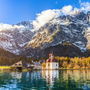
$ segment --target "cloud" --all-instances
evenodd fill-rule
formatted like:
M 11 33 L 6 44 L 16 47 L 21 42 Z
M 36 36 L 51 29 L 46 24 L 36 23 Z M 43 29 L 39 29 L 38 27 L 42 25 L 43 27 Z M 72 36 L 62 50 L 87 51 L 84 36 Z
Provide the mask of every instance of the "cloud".
M 15 29 L 15 28 L 22 29 L 22 30 L 25 29 L 25 26 L 21 25 L 19 26 L 17 25 L 13 25 L 12 27 L 12 25 L 0 23 L 0 31 L 4 30 Z
M 75 11 L 79 11 L 81 10 L 75 7 L 74 10 Z
M 82 3 L 81 1 L 80 6 L 80 10 L 85 12 L 90 11 L 90 3 L 88 2 L 84 2 Z
M 77 15 L 78 14 L 80 10 L 79 9 L 75 7 L 69 14 L 70 15 Z
M 37 14 L 37 17 L 35 21 L 33 21 L 33 24 L 36 29 L 38 29 L 42 26 L 53 18 L 55 18 L 61 15 L 61 14 L 65 14 L 66 15 L 71 12 L 72 8 L 72 6 L 70 4 L 69 6 L 65 6 L 61 9 L 52 9 L 54 10 L 48 9 L 50 10 L 42 11 L 41 13 Z
M 37 29 L 44 25 L 46 23 L 50 20 L 55 17 L 58 17 L 60 15 L 60 11 L 58 10 L 52 9 L 54 10 L 48 9 L 50 10 L 42 11 L 41 13 L 37 14 L 37 16 L 36 21 L 33 21 L 34 27 Z
M 88 2 L 83 2 L 80 0 L 79 1 L 80 7 L 79 8 L 75 7 L 74 7 L 71 5 L 65 6 L 60 9 L 55 9 L 51 10 L 51 9 L 40 12 L 42 13 L 37 14 L 37 17 L 35 21 L 33 21 L 33 26 L 34 24 L 35 29 L 38 29 L 42 26 L 53 18 L 55 18 L 61 15 L 66 15 L 70 14 L 68 15 L 72 14 L 70 15 L 75 14 L 73 15 L 78 14 L 78 11 L 84 11 L 86 13 L 88 11 L 90 11 L 90 3 Z M 56 3 L 58 3 L 57 1 Z
M 74 8 L 70 5 L 66 6 L 64 6 L 61 10 L 61 12 L 65 15 L 69 14 L 72 10 Z

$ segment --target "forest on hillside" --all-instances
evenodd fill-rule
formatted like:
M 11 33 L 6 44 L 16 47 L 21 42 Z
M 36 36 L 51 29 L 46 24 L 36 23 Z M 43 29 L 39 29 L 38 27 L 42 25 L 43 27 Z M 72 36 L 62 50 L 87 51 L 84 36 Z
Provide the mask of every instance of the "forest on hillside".
M 19 61 L 25 61 L 29 63 L 33 60 L 35 61 L 35 59 L 34 58 L 26 57 L 18 57 L 12 58 L 4 57 L 0 57 L 0 63 L 1 67 L 3 65 L 11 65 Z

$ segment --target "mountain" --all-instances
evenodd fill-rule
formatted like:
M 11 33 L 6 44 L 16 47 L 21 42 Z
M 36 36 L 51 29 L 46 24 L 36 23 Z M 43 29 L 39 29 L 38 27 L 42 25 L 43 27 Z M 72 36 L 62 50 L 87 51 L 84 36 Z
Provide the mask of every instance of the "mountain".
M 17 54 L 15 55 L 19 55 L 21 51 L 23 51 L 25 46 L 27 43 L 28 42 L 29 42 L 32 37 L 34 33 L 29 30 L 33 29 L 33 25 L 29 22 L 27 20 L 26 24 L 24 20 L 24 22 L 19 23 L 15 25 L 1 24 L 0 25 L 0 48 L 4 49 L 11 52 L 12 53 Z M 22 25 L 24 24 L 25 23 L 25 24 L 26 25 Z
M 85 53 L 81 52 L 81 50 L 77 47 L 72 44 L 68 43 L 70 44 L 66 43 L 68 44 L 63 43 L 65 44 L 60 44 L 55 46 L 51 46 L 45 49 L 44 52 L 45 57 L 48 57 L 49 53 L 53 52 L 55 56 L 58 56 L 63 57 L 61 56 L 66 57 L 87 57 L 89 56 Z
M 88 54 L 86 53 L 81 52 L 81 50 L 77 47 L 69 42 L 65 43 L 67 42 L 62 42 L 64 43 L 53 46 L 50 46 L 44 49 L 40 49 L 39 47 L 33 49 L 31 48 L 27 48 L 26 51 L 21 52 L 21 55 L 24 56 L 24 55 L 27 56 L 31 57 L 38 58 L 48 57 L 49 54 L 53 52 L 55 56 L 59 56 L 62 57 L 60 56 L 67 57 L 65 56 L 70 57 L 88 57 Z
M 17 55 L 10 53 L 10 52 L 0 48 L 0 57 L 2 57 L 13 58 L 17 57 Z
M 81 11 L 76 11 L 78 12 L 72 12 L 68 15 L 63 15 L 56 18 L 56 17 L 52 19 L 44 25 L 38 29 L 36 30 L 34 27 L 33 23 L 32 23 L 29 21 L 24 21 L 16 24 L 10 25 L 4 24 L 0 24 L 0 48 L 2 48 L 13 53 L 17 55 L 21 55 L 31 57 L 38 57 L 36 58 L 47 56 L 47 51 L 50 52 L 54 51 L 56 55 L 61 54 L 58 56 L 71 56 L 73 57 L 74 55 L 77 56 L 88 56 L 85 53 L 86 51 L 90 49 L 90 11 L 89 11 L 86 13 L 85 13 Z M 69 41 L 71 45 L 61 45 L 64 43 L 68 43 Z M 71 50 L 70 52 L 68 49 L 68 47 Z M 66 51 L 69 54 L 65 54 Z M 72 54 L 73 52 L 74 54 Z
M 82 13 L 84 12 L 78 12 L 80 13 L 70 16 L 72 15 L 62 16 L 61 16 L 57 18 L 55 18 L 50 21 L 40 28 L 37 32 L 38 33 L 34 35 L 32 39 L 28 44 L 29 47 L 34 47 L 32 48 L 39 47 L 39 45 L 41 49 L 44 48 L 46 48 L 50 46 L 54 46 L 58 44 L 64 42 L 62 41 L 67 41 L 65 42 L 69 41 L 76 46 L 80 48 L 83 53 L 86 49 L 86 45 L 88 45 L 89 41 L 88 43 L 88 39 L 86 35 L 86 34 L 89 30 L 89 22 L 87 18 L 88 17 L 90 16 L 87 14 Z

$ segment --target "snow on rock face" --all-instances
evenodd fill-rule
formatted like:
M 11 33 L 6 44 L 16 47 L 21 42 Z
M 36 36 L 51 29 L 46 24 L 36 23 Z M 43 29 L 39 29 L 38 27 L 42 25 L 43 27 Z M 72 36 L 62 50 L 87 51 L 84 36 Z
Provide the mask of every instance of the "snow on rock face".
M 35 29 L 33 27 L 33 24 L 29 21 L 23 21 L 15 25 L 21 26 L 25 26 L 24 27 L 29 30 Z
M 88 38 L 84 36 L 87 34 L 84 34 L 88 31 L 85 31 L 86 28 L 90 27 L 90 25 L 87 20 L 87 14 L 84 13 L 80 11 L 81 12 L 74 12 L 72 16 L 72 14 L 70 15 L 64 16 L 66 15 L 62 16 L 61 16 L 57 18 L 55 18 L 51 20 L 43 26 L 40 28 L 39 29 L 37 34 L 35 34 L 35 35 L 28 44 L 28 46 L 32 48 L 39 47 L 42 49 L 44 49 L 50 46 L 54 46 L 59 44 L 62 43 L 63 43 L 63 41 L 67 43 L 67 41 L 69 41 L 77 47 L 80 48 L 81 51 L 84 52 L 85 52 L 87 48 L 88 42 L 87 43 L 89 36 Z M 82 32 L 86 32 L 84 33 Z M 89 44 L 90 46 L 90 43 Z
M 85 52 L 87 48 L 85 45 L 85 43 L 84 45 L 81 41 L 79 42 L 71 43 L 74 45 L 79 48 L 81 48 L 79 49 L 83 52 Z
M 24 48 L 27 44 L 27 42 L 29 42 L 32 37 L 34 34 L 34 33 L 29 30 L 33 29 L 33 27 L 29 27 L 31 28 L 27 27 L 30 26 L 30 21 L 28 26 L 28 24 L 26 25 L 27 24 L 23 25 L 25 24 L 20 25 L 16 24 L 18 25 L 12 25 L 4 24 L 0 24 L 0 48 L 2 48 L 13 53 L 17 55 L 19 55 L 22 50 L 24 50 Z
M 88 50 L 89 48 L 90 50 L 90 27 L 88 27 L 84 30 L 83 34 L 84 33 L 86 34 L 84 35 L 87 39 L 87 45 L 86 45 Z

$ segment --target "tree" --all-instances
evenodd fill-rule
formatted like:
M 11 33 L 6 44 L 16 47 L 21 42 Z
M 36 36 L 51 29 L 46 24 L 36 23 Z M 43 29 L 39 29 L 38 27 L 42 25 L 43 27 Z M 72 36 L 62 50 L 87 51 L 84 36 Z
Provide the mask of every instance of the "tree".
M 75 57 L 74 60 L 75 60 L 75 64 L 80 65 L 80 58 L 79 57 Z
M 46 63 L 42 63 L 42 67 L 45 68 L 46 67 Z
M 64 61 L 62 66 L 65 68 L 66 68 L 68 64 L 67 61 Z
M 67 56 L 65 59 L 65 61 L 69 62 L 68 63 L 69 65 L 70 60 Z
M 83 56 L 82 59 L 82 65 L 86 67 L 86 60 Z

